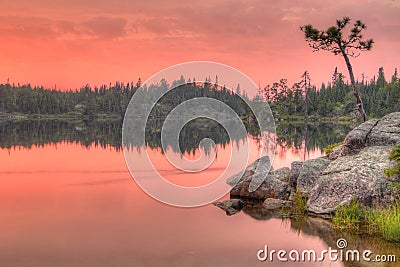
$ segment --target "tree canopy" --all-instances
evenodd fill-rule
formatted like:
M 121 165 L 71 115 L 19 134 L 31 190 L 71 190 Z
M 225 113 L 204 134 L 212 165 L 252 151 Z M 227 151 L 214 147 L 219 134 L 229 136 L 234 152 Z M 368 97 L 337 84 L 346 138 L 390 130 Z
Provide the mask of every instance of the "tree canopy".
M 342 55 L 345 61 L 349 74 L 353 93 L 358 111 L 361 116 L 363 121 L 367 120 L 366 112 L 365 112 L 362 100 L 356 86 L 353 70 L 349 57 L 357 57 L 361 51 L 366 51 L 371 49 L 374 42 L 373 39 L 368 39 L 364 40 L 362 32 L 366 29 L 366 25 L 360 20 L 356 20 L 351 29 L 346 33 L 346 26 L 350 23 L 351 19 L 345 16 L 341 19 L 336 19 L 336 25 L 330 27 L 326 30 L 319 30 L 315 28 L 310 24 L 299 27 L 305 33 L 305 38 L 311 48 L 315 51 L 324 50 L 332 52 L 335 55 Z

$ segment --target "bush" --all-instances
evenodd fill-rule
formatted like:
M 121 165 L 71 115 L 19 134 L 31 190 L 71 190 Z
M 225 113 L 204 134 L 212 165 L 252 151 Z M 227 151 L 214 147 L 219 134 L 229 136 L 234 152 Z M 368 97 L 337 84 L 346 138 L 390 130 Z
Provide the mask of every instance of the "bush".
M 331 144 L 324 148 L 323 150 L 326 156 L 327 154 L 328 158 L 332 152 L 333 149 L 338 146 L 342 145 L 345 142 L 341 142 L 337 143 Z

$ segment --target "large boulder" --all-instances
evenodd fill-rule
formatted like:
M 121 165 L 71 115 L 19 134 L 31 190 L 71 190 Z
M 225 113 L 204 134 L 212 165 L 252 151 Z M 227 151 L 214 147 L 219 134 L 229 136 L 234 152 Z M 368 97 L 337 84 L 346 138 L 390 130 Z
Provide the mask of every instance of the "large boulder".
M 334 157 L 333 159 L 343 156 L 355 154 L 365 147 L 374 146 L 393 146 L 400 143 L 400 112 L 394 112 L 396 113 L 391 113 L 385 116 L 381 119 L 373 119 L 366 122 L 358 126 L 348 133 L 345 139 L 344 144 L 339 151 L 335 151 Z
M 272 172 L 273 168 L 271 162 L 268 156 L 264 156 L 256 160 L 245 169 L 244 173 L 240 173 L 231 177 L 227 180 L 227 182 L 230 186 L 234 186 L 239 183 L 240 182 L 238 181 L 251 179 L 256 171 L 261 174 L 264 174 L 265 177 L 271 169 Z
M 349 132 L 346 137 L 344 143 L 344 147 L 350 149 L 349 152 L 357 152 L 361 149 L 365 147 L 367 142 L 367 139 L 373 128 L 378 124 L 379 120 L 377 119 L 372 119 L 358 126 Z
M 395 113 L 391 113 L 383 117 L 376 125 L 371 131 L 367 138 L 366 142 L 366 146 L 378 146 L 395 145 L 400 144 L 400 111 Z
M 233 198 L 240 198 L 251 199 L 264 200 L 268 198 L 274 198 L 284 200 L 288 200 L 291 191 L 289 183 L 290 173 L 290 169 L 285 167 L 281 169 L 275 170 L 268 173 L 258 173 L 254 175 L 250 175 L 244 176 L 231 190 L 229 195 Z M 258 180 L 263 183 L 253 192 L 249 187 L 252 179 Z
M 322 173 L 325 169 L 331 162 L 330 160 L 325 157 L 319 157 L 321 158 L 310 159 L 303 162 L 301 169 L 298 176 L 297 183 L 297 187 L 300 191 L 303 196 L 308 197 L 311 190 L 315 185 L 316 182 L 320 177 Z
M 366 206 L 373 207 L 389 204 L 390 200 L 391 190 L 389 182 L 384 174 L 384 170 L 394 165 L 394 161 L 389 160 L 388 156 L 391 150 L 392 146 L 375 146 L 362 149 L 357 155 L 339 157 L 336 161 L 332 161 L 322 174 L 310 192 L 307 207 L 308 211 L 317 214 L 327 214 L 336 210 L 339 205 L 347 204 L 354 198 Z

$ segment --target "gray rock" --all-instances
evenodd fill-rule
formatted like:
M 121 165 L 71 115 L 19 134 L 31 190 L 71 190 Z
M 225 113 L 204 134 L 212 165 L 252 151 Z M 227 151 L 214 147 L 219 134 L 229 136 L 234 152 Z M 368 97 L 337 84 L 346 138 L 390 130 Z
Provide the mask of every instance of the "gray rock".
M 288 168 L 284 168 L 269 172 L 268 174 L 262 173 L 257 174 L 244 177 L 238 184 L 231 189 L 230 193 L 231 197 L 236 198 L 234 197 L 242 198 L 264 200 L 267 198 L 275 198 L 285 200 L 287 200 L 290 194 L 290 185 L 288 184 L 290 172 Z M 250 193 L 249 186 L 252 179 L 254 179 L 262 181 L 261 185 L 254 191 Z
M 342 150 L 346 149 L 347 148 L 343 146 L 345 145 L 339 145 L 341 146 L 334 147 L 332 150 L 332 151 L 329 156 L 329 160 L 334 160 L 341 156 L 342 156 Z M 344 152 L 343 154 L 345 154 Z
M 304 162 L 302 161 L 293 161 L 291 164 L 290 184 L 292 187 L 296 187 L 297 185 L 297 180 L 300 174 Z
M 281 210 L 275 209 L 277 210 L 269 210 L 265 208 L 264 209 L 263 202 L 261 201 L 246 201 L 243 210 L 241 211 L 247 215 L 248 215 L 257 220 L 268 220 L 272 218 L 282 218 L 282 214 Z
M 391 113 L 385 116 L 381 119 L 373 119 L 366 122 L 358 126 L 348 133 L 345 139 L 344 144 L 339 151 L 335 153 L 333 157 L 337 158 L 342 156 L 351 155 L 357 154 L 362 148 L 372 146 L 386 146 L 400 144 L 400 112 L 394 112 L 396 113 Z
M 273 168 L 272 165 L 268 156 L 263 156 L 255 161 L 247 167 L 243 174 L 240 173 L 231 177 L 227 179 L 227 184 L 234 186 L 240 182 L 238 181 L 245 180 L 251 178 L 256 171 L 257 167 L 259 168 L 258 171 L 266 176 L 271 169 L 272 172 Z
M 237 213 L 241 210 L 242 210 L 244 206 L 244 202 L 239 199 L 230 199 L 220 202 L 214 202 L 213 204 L 218 207 L 225 211 L 228 216 L 233 215 Z
M 291 171 L 288 167 L 284 167 L 273 171 L 274 177 L 275 178 L 283 182 L 289 183 Z
M 345 139 L 344 143 L 344 147 L 350 148 L 349 152 L 356 152 L 366 146 L 367 139 L 372 130 L 377 124 L 380 121 L 377 119 L 373 119 L 363 123 L 352 130 L 348 133 Z
M 285 207 L 289 207 L 293 204 L 292 203 L 291 201 L 287 201 L 278 199 L 271 198 L 267 198 L 263 203 L 263 207 L 268 210 L 280 209 L 281 208 Z
M 310 190 L 314 187 L 316 182 L 320 177 L 325 168 L 332 162 L 325 157 L 319 157 L 321 158 L 310 159 L 304 162 L 301 169 L 297 182 L 297 187 L 300 191 L 303 196 L 308 197 Z
M 371 207 L 376 207 L 380 205 L 385 205 L 390 203 L 390 190 L 389 182 L 384 174 L 385 169 L 393 166 L 394 162 L 388 159 L 388 155 L 391 150 L 390 146 L 376 146 L 364 148 L 358 155 L 340 157 L 336 160 L 331 162 L 317 181 L 315 186 L 310 192 L 307 204 L 307 211 L 317 214 L 326 214 L 335 211 L 339 205 L 347 204 L 354 198 L 365 205 Z
M 372 130 L 368 136 L 366 142 L 366 146 L 382 146 L 395 145 L 400 144 L 400 111 L 395 113 L 391 113 L 383 117 Z

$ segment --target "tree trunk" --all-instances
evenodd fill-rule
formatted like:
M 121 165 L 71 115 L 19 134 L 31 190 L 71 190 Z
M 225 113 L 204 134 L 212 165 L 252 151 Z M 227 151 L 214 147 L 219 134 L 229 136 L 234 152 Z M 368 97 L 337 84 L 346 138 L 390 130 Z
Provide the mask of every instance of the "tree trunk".
M 351 64 L 348 56 L 345 51 L 345 49 L 341 46 L 340 45 L 340 49 L 345 60 L 346 64 L 349 74 L 351 82 L 352 91 L 355 98 L 358 111 L 360 114 L 363 122 L 367 121 L 367 117 L 365 112 L 361 98 L 356 86 L 353 72 Z

